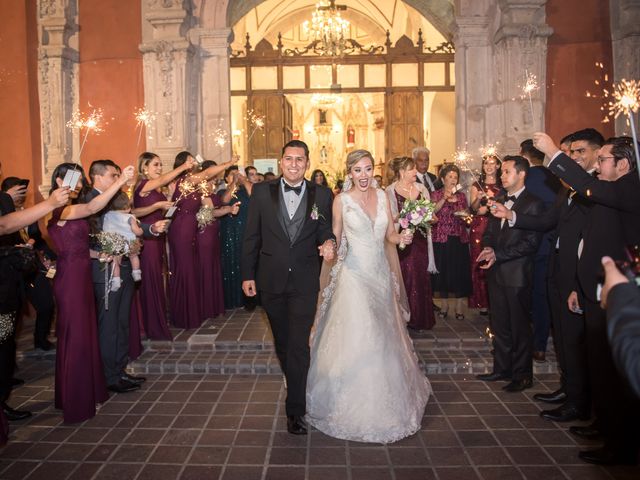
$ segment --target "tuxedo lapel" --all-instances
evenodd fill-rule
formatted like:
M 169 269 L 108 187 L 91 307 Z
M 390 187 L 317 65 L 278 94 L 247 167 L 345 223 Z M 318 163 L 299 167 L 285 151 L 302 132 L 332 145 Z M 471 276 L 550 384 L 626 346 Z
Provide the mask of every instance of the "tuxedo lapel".
M 276 217 L 281 228 L 281 233 L 288 241 L 287 229 L 282 216 L 280 209 L 280 198 L 281 194 L 280 189 L 280 179 L 279 181 L 274 182 L 269 185 L 270 189 L 270 194 L 272 202 L 273 210 L 273 214 L 272 218 Z
M 315 183 L 306 181 L 306 186 L 308 193 L 305 215 L 305 224 L 309 221 L 312 209 L 315 203 L 316 187 Z

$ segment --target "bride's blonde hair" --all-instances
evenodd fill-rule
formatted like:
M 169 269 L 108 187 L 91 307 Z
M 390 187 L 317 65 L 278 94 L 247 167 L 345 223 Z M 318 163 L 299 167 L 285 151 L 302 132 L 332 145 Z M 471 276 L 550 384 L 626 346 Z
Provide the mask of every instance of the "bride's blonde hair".
M 347 155 L 346 164 L 347 173 L 349 173 L 353 166 L 358 163 L 361 159 L 365 158 L 369 158 L 372 162 L 372 166 L 375 166 L 375 162 L 373 156 L 369 151 L 363 149 L 359 149 L 351 152 Z

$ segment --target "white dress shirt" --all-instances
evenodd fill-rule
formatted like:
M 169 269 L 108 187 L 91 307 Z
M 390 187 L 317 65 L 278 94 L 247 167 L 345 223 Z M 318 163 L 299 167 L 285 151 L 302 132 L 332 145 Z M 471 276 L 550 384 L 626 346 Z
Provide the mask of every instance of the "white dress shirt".
M 289 185 L 292 187 L 303 186 L 299 195 L 292 191 L 285 191 L 284 184 L 285 186 L 285 181 L 283 177 L 280 187 L 290 220 L 295 214 L 305 192 L 306 188 L 306 184 L 303 180 L 294 185 Z

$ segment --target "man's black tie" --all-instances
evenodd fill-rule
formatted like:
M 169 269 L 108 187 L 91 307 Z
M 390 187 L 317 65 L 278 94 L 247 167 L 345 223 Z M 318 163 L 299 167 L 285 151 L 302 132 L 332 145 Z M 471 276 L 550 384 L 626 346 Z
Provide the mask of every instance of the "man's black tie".
M 517 199 L 517 197 L 513 195 L 509 196 L 507 196 L 505 202 L 506 203 L 507 201 L 511 201 L 515 203 Z
M 300 195 L 301 193 L 302 188 L 302 184 L 299 185 L 295 187 L 288 184 L 289 183 L 284 182 L 284 188 L 285 192 L 289 191 L 293 191 L 296 195 Z

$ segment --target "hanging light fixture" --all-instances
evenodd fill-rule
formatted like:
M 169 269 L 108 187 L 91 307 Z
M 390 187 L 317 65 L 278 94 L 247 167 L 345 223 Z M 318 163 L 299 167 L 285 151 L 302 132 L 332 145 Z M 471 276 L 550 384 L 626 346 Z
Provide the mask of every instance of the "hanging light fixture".
M 346 10 L 346 5 L 336 5 L 334 0 L 327 1 L 321 1 L 316 4 L 316 8 L 312 15 L 311 21 L 305 21 L 303 26 L 313 41 L 318 41 L 319 45 L 318 49 L 324 56 L 340 56 L 344 53 L 345 47 L 345 34 L 348 32 L 349 22 L 341 17 L 340 10 Z

